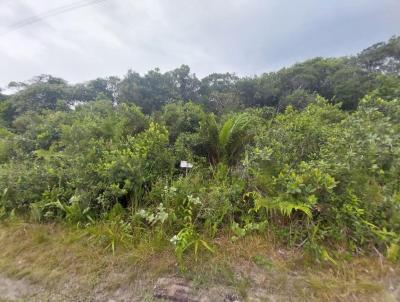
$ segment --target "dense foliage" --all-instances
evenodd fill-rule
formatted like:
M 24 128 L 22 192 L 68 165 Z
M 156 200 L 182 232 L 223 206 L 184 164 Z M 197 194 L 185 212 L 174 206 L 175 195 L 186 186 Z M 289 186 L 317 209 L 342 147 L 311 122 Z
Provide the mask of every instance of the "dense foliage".
M 186 65 L 165 74 L 156 69 L 142 76 L 130 70 L 122 80 L 114 77 L 73 85 L 53 76 L 39 76 L 29 83 L 9 83 L 17 91 L 10 95 L 0 95 L 0 218 L 18 215 L 40 222 L 63 220 L 84 227 L 99 221 L 107 221 L 108 246 L 114 250 L 117 241 L 133 240 L 139 232 L 154 231 L 174 244 L 179 258 L 188 248 L 213 250 L 206 239 L 214 237 L 221 231 L 229 231 L 233 241 L 251 232 L 269 233 L 290 246 L 302 246 L 320 259 L 334 261 L 326 247 L 360 253 L 374 249 L 387 250 L 390 257 L 397 257 L 400 223 L 400 40 L 394 37 L 386 43 L 376 44 L 354 57 L 330 59 L 316 58 L 279 71 L 252 78 L 240 78 L 232 74 L 213 74 L 199 81 Z M 195 165 L 189 171 L 179 168 L 180 160 L 187 160 Z

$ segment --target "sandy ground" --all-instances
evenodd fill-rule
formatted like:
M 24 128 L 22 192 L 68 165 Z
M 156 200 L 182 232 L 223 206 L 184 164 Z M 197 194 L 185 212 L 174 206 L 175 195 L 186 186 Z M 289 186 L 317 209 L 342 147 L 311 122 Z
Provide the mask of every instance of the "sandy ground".
M 193 291 L 188 281 L 176 282 L 174 277 L 160 278 L 161 279 L 167 279 L 165 288 L 160 291 L 166 293 L 165 299 L 159 299 L 153 296 L 157 291 L 157 287 L 146 283 L 147 291 L 143 291 L 143 284 L 117 288 L 111 290 L 104 287 L 95 288 L 89 293 L 83 293 L 80 295 L 76 292 L 70 296 L 70 284 L 66 284 L 64 289 L 55 292 L 54 289 L 50 290 L 32 283 L 25 279 L 18 280 L 0 274 L 0 302 L 33 301 L 94 301 L 98 302 L 153 301 L 203 302 L 242 302 L 246 301 L 253 302 L 271 301 L 275 302 L 294 301 L 308 301 L 294 298 L 289 295 L 276 294 L 272 293 L 265 288 L 254 286 L 245 299 L 239 297 L 235 294 L 228 287 L 219 286 Z M 391 302 L 400 301 L 400 288 L 398 283 L 394 285 L 390 285 L 388 289 L 382 292 L 380 296 L 367 298 L 362 301 Z M 328 301 L 351 301 L 349 300 L 336 300 L 325 300 Z
M 38 290 L 27 280 L 17 280 L 9 278 L 3 275 L 0 275 L 0 301 L 14 301 L 27 300 L 31 297 L 37 294 Z

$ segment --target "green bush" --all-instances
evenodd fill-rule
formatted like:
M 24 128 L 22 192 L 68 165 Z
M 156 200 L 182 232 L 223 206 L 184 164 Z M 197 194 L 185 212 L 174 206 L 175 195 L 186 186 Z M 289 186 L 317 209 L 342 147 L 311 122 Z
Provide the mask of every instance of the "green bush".
M 0 218 L 5 218 L 10 215 L 22 215 L 40 223 L 57 220 L 88 228 L 91 240 L 103 243 L 106 249 L 115 251 L 116 246 L 132 243 L 139 234 L 148 231 L 173 242 L 176 254 L 181 260 L 185 251 L 191 250 L 197 255 L 198 249 L 213 250 L 207 239 L 217 236 L 219 232 L 229 232 L 235 240 L 254 232 L 274 234 L 283 243 L 293 246 L 302 246 L 320 259 L 335 261 L 327 251 L 343 248 L 350 252 L 368 251 L 374 248 L 387 249 L 388 258 L 397 259 L 400 229 L 400 101 L 380 99 L 375 92 L 360 101 L 358 109 L 353 112 L 347 112 L 314 94 L 312 102 L 300 100 L 299 110 L 289 106 L 282 112 L 268 108 L 246 110 L 219 116 L 204 111 L 200 105 L 192 103 L 170 103 L 152 117 L 144 115 L 138 107 L 104 101 L 97 101 L 79 105 L 73 110 L 41 110 L 37 112 L 26 111 L 16 116 L 8 128 L 0 128 Z M 179 169 L 180 160 L 189 160 L 194 166 L 190 171 Z

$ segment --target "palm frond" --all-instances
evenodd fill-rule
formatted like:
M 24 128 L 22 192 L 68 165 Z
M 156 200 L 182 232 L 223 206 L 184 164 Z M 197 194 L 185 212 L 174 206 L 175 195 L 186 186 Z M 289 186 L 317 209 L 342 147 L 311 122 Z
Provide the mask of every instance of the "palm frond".
M 248 114 L 242 114 L 231 117 L 227 120 L 220 129 L 218 139 L 218 143 L 220 150 L 223 155 L 224 160 L 229 161 L 236 157 L 236 156 L 248 141 L 251 135 L 249 130 L 252 119 Z

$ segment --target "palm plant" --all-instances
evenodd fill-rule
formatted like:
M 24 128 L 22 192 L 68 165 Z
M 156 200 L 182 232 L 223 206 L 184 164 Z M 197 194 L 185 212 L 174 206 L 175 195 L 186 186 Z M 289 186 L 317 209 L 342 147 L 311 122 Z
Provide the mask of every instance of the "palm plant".
M 233 116 L 226 120 L 222 126 L 219 131 L 218 138 L 218 144 L 219 158 L 225 163 L 229 165 L 236 163 L 239 157 L 240 153 L 242 153 L 246 144 L 250 141 L 254 134 L 254 126 L 256 121 L 254 116 L 246 113 L 242 113 Z

